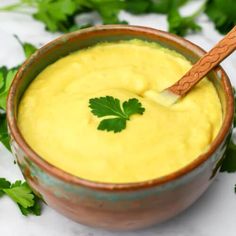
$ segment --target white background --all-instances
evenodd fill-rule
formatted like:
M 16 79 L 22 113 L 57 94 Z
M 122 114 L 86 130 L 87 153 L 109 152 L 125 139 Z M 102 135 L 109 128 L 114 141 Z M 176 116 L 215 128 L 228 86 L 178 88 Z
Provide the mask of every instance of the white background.
M 68 236 L 79 235 L 86 236 L 115 236 L 119 235 L 130 236 L 191 236 L 236 236 L 236 195 L 234 192 L 234 186 L 236 183 L 236 174 L 230 174 L 224 173 L 219 175 L 207 192 L 191 207 L 183 213 L 171 220 L 167 222 L 145 230 L 135 232 L 121 233 L 113 233 L 101 230 L 93 229 L 73 222 L 60 215 L 53 210 L 46 206 L 43 206 L 43 211 L 40 217 L 33 216 L 27 217 L 22 216 L 17 207 L 11 200 L 6 197 L 0 198 L 0 236 Z M 22 41 L 27 41 L 39 46 L 53 39 L 59 35 L 46 32 L 42 24 L 32 19 L 30 16 L 17 13 L 4 13 L 0 12 L 0 66 L 4 65 L 13 66 L 20 64 L 24 58 L 22 50 L 15 38 L 14 39 L 13 34 L 17 34 Z M 188 36 L 187 39 L 199 45 L 206 50 L 210 49 L 222 36 L 214 30 L 213 24 L 209 22 L 206 16 L 203 16 L 198 20 L 203 28 L 202 32 L 197 34 Z M 128 20 L 131 24 L 140 25 L 166 30 L 167 28 L 166 17 L 153 14 L 146 16 L 132 16 L 122 11 L 121 18 Z M 22 177 L 18 167 L 13 164 L 13 156 L 0 145 L 0 177 L 5 177 L 12 181 Z M 236 86 L 236 54 L 234 54 L 222 64 L 231 79 L 232 83 Z M 193 1 L 194 3 L 182 9 L 182 14 L 191 13 L 201 1 Z M 6 0 L 0 1 L 0 6 L 13 1 Z

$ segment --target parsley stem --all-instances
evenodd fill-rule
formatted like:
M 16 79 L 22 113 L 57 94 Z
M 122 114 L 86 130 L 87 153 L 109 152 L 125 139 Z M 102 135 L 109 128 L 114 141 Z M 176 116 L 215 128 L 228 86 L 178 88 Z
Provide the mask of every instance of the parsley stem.
M 14 4 L 3 7 L 0 8 L 1 11 L 11 11 L 16 9 L 22 6 L 22 3 L 16 3 L 18 4 Z

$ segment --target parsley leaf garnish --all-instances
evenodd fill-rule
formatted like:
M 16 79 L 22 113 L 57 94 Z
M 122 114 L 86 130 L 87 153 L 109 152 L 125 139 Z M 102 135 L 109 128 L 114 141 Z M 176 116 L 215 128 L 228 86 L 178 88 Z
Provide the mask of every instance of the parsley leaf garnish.
M 23 182 L 19 180 L 12 184 L 4 178 L 0 178 L 0 196 L 2 196 L 5 194 L 8 196 L 17 204 L 21 211 L 23 215 L 33 214 L 36 215 L 40 215 L 41 211 L 41 207 L 39 203 L 39 199 L 32 191 L 26 182 Z
M 101 121 L 98 127 L 98 131 L 99 130 L 113 131 L 114 133 L 121 132 L 122 130 L 126 128 L 126 122 L 131 118 L 129 117 L 135 114 L 140 114 L 141 116 L 144 112 L 146 108 L 143 108 L 141 103 L 135 98 L 130 99 L 127 101 L 123 102 L 122 106 L 121 107 L 120 100 L 111 96 L 104 96 L 106 97 L 94 98 L 90 99 L 89 102 L 89 107 L 91 108 L 91 112 L 96 116 L 100 118 L 101 117 L 110 117 Z

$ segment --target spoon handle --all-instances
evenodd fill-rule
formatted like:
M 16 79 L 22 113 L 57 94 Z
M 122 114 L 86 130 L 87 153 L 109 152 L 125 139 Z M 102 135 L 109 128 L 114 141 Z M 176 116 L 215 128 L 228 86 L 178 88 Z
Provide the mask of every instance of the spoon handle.
M 192 67 L 181 79 L 171 86 L 172 87 L 167 88 L 167 91 L 170 91 L 175 94 L 182 97 L 183 96 L 196 84 L 211 70 L 217 65 L 224 59 L 232 53 L 236 48 L 236 25 L 221 41 L 206 54 L 195 64 Z

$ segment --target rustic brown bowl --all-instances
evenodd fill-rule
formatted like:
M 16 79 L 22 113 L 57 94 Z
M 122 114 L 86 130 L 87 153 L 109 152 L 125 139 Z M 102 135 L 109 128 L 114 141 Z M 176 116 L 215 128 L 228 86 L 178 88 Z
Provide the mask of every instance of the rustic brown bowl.
M 100 42 L 124 40 L 136 38 L 158 43 L 164 46 L 175 50 L 194 62 L 205 53 L 202 49 L 186 40 L 175 35 L 149 28 L 130 26 L 118 25 L 114 26 L 107 26 L 95 27 L 64 35 L 41 48 L 21 66 L 11 86 L 7 103 L 7 116 L 9 129 L 11 137 L 11 146 L 22 172 L 32 189 L 42 197 L 47 204 L 68 217 L 83 224 L 115 230 L 127 230 L 143 228 L 161 222 L 178 214 L 192 204 L 205 191 L 216 175 L 220 167 L 228 142 L 231 133 L 233 117 L 234 103 L 232 89 L 229 79 L 221 67 L 218 67 L 211 72 L 208 77 L 213 83 L 218 93 L 222 105 L 223 121 L 220 131 L 207 152 L 197 157 L 192 163 L 181 169 L 164 177 L 136 183 L 118 184 L 99 183 L 76 177 L 63 171 L 50 164 L 32 150 L 22 136 L 17 124 L 17 108 L 23 93 L 34 78 L 46 67 L 60 58 L 74 51 L 86 48 Z

